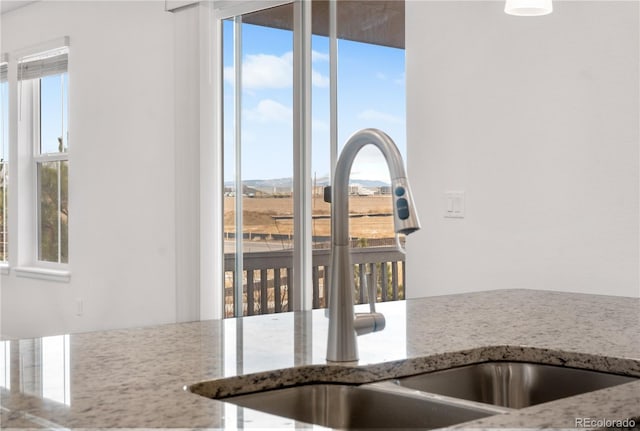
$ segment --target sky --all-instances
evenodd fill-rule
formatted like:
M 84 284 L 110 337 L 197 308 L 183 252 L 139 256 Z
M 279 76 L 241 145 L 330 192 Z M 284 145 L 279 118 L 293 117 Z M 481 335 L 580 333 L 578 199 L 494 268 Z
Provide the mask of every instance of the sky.
M 242 44 L 242 157 L 242 180 L 284 178 L 293 176 L 292 116 L 293 96 L 293 32 L 243 23 Z M 404 157 L 406 144 L 405 125 L 405 63 L 404 50 L 344 40 L 338 40 L 338 147 L 341 148 L 352 133 L 362 128 L 373 127 L 383 130 L 395 141 Z M 315 35 L 312 39 L 312 172 L 318 178 L 327 177 L 330 171 L 329 132 L 329 38 Z M 223 30 L 225 161 L 225 181 L 233 180 L 235 174 L 234 127 L 234 102 L 233 22 L 225 20 Z M 368 146 L 360 152 L 352 169 L 351 179 L 359 179 L 389 181 L 388 171 L 381 154 L 374 146 Z
M 58 152 L 58 138 L 64 136 L 66 140 L 68 119 L 66 113 L 68 112 L 67 105 L 67 73 L 54 75 L 44 77 L 40 80 L 41 102 L 41 154 Z
M 41 154 L 57 153 L 59 148 L 58 141 L 58 137 L 67 137 L 68 125 L 68 105 L 67 107 L 68 100 L 67 93 L 68 75 L 66 73 L 46 76 L 40 79 L 40 102 L 41 100 L 40 114 Z M 3 81 L 1 85 L 2 97 L 2 125 L 1 129 L 2 137 L 2 146 L 0 149 L 0 158 L 8 158 L 8 83 Z M 69 143 L 65 142 L 65 148 Z

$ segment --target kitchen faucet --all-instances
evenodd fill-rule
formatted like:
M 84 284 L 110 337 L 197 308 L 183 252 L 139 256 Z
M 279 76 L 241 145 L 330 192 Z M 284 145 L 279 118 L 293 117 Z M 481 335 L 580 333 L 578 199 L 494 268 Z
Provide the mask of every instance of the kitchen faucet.
M 332 259 L 329 301 L 329 326 L 327 356 L 328 361 L 341 362 L 358 361 L 358 353 L 356 336 L 384 329 L 385 319 L 381 313 L 376 313 L 373 307 L 375 286 L 369 286 L 369 300 L 372 304 L 370 312 L 354 314 L 354 290 L 353 269 L 349 248 L 349 211 L 348 188 L 349 177 L 353 162 L 359 151 L 367 144 L 374 144 L 382 153 L 390 170 L 394 218 L 394 228 L 396 233 L 409 234 L 419 229 L 420 226 L 400 153 L 392 139 L 382 131 L 370 128 L 361 130 L 352 135 L 346 143 L 337 162 L 331 190 L 332 214 Z M 364 278 L 360 283 L 364 290 Z

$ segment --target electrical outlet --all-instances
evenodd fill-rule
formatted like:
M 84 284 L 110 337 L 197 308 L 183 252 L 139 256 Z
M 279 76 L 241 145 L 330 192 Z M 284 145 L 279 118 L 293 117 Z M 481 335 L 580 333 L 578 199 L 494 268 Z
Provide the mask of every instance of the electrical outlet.
M 75 302 L 76 308 L 76 316 L 81 317 L 83 314 L 83 300 L 80 298 L 76 298 Z

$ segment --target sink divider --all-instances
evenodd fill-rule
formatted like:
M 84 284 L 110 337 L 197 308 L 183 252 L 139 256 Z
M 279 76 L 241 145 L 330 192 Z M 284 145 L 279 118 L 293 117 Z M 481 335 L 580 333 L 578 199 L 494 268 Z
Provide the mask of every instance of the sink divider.
M 434 401 L 439 403 L 457 406 L 488 413 L 495 414 L 501 414 L 515 411 L 515 409 L 476 402 L 437 394 L 408 388 L 400 386 L 390 381 L 383 381 L 360 385 L 364 389 L 389 393 L 400 396 L 428 401 Z

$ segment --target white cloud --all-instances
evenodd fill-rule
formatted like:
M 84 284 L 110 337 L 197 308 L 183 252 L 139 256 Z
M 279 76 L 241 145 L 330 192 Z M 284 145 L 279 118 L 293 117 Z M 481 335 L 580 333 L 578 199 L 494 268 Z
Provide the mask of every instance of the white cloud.
M 243 87 L 248 89 L 271 88 L 288 88 L 292 86 L 293 69 L 291 55 L 287 53 L 279 57 L 274 55 L 263 54 L 251 55 L 245 56 L 242 67 L 243 69 Z
M 268 54 L 249 54 L 244 57 L 242 66 L 243 80 L 243 88 L 248 90 L 257 89 L 280 89 L 292 87 L 293 73 L 293 52 L 287 52 L 280 56 Z M 312 82 L 314 86 L 321 87 L 327 87 L 329 84 L 329 78 L 312 69 Z M 235 78 L 233 66 L 224 67 L 224 80 L 233 86 Z M 313 57 L 314 61 L 324 61 L 328 55 L 313 51 Z
M 387 77 L 384 73 L 380 72 L 377 72 L 375 76 L 376 76 L 376 78 L 383 81 L 387 79 Z
M 265 99 L 260 101 L 256 107 L 244 111 L 247 121 L 253 121 L 264 124 L 273 123 L 284 123 L 288 124 L 292 123 L 292 108 L 286 106 L 280 103 L 270 99 Z
M 328 87 L 330 82 L 329 77 L 323 75 L 315 70 L 312 70 L 312 85 L 316 87 L 324 88 Z
M 312 69 L 312 85 L 316 87 L 325 88 L 329 87 L 329 77 L 322 74 L 316 70 Z M 330 58 L 328 54 L 312 50 L 312 62 L 329 62 Z
M 251 54 L 245 56 L 242 64 L 243 82 L 243 87 L 247 89 L 260 89 L 269 88 L 273 89 L 286 88 L 290 88 L 292 84 L 293 69 L 292 62 L 292 53 L 289 52 L 279 56 L 267 54 Z M 233 66 L 224 67 L 224 80 L 234 86 L 235 79 L 234 70 Z
M 318 61 L 328 62 L 330 59 L 329 54 L 325 53 L 317 52 L 319 51 L 312 50 L 312 62 L 320 62 Z
M 320 119 L 314 118 L 312 118 L 312 130 L 315 132 L 325 132 L 329 131 L 329 124 L 325 121 Z
M 404 122 L 403 118 L 396 116 L 392 114 L 385 113 L 371 109 L 368 109 L 358 114 L 358 118 L 362 120 L 370 121 L 375 122 L 384 122 L 394 124 L 403 124 Z

